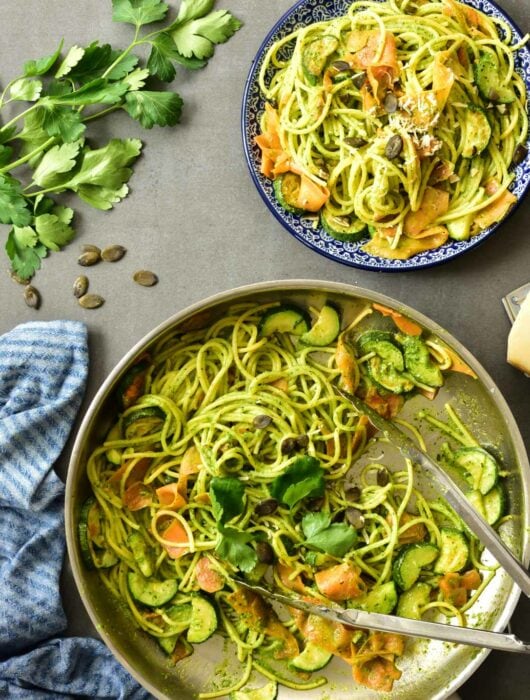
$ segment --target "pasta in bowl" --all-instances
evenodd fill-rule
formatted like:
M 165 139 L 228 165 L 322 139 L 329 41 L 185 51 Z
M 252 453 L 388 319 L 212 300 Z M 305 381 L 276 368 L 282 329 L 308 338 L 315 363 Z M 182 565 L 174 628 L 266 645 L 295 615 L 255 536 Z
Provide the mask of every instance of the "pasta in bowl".
M 529 57 L 525 39 L 495 9 L 484 3 L 469 5 L 450 0 L 438 3 L 408 2 L 367 2 L 339 3 L 323 10 L 308 1 L 297 4 L 267 37 L 248 78 L 243 109 L 243 134 L 248 163 L 259 192 L 282 223 L 306 244 L 340 261 L 371 269 L 413 269 L 449 259 L 482 241 L 512 209 L 528 185 L 526 91 Z
M 438 615 L 460 624 L 505 625 L 518 593 L 422 477 L 381 442 L 370 440 L 370 426 L 333 390 L 337 381 L 389 416 L 396 416 L 429 450 L 442 450 L 447 463 L 462 473 L 477 508 L 526 556 L 524 517 L 527 485 L 521 482 L 525 453 L 503 402 L 490 394 L 490 380 L 464 350 L 427 320 L 381 296 L 342 285 L 300 282 L 259 285 L 229 293 L 178 315 L 134 349 L 102 389 L 83 425 L 73 455 L 68 487 L 67 532 L 77 584 L 106 641 L 152 693 L 160 697 L 253 698 L 255 685 L 288 698 L 290 689 L 306 690 L 309 697 L 323 697 L 332 681 L 335 697 L 375 697 L 390 692 L 398 697 L 445 697 L 479 661 L 482 655 L 441 644 L 328 627 L 315 619 L 285 615 L 239 589 L 234 576 L 247 576 L 294 595 L 406 616 Z M 428 673 L 417 674 L 418 659 L 438 658 Z M 446 684 L 450 668 L 455 681 Z

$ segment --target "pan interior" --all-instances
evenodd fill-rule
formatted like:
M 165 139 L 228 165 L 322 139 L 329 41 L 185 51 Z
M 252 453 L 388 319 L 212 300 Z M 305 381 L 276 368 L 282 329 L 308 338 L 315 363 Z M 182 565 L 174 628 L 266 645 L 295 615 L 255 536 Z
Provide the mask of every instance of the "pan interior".
M 370 302 L 377 301 L 404 313 L 442 339 L 477 371 L 479 379 L 453 372 L 447 374 L 444 386 L 432 402 L 419 395 L 407 402 L 400 416 L 419 427 L 431 454 L 435 455 L 444 437 L 426 428 L 416 416 L 419 409 L 426 408 L 435 416 L 445 421 L 444 407 L 448 400 L 481 444 L 490 446 L 499 457 L 508 476 L 505 481 L 513 518 L 502 527 L 502 535 L 518 557 L 528 562 L 528 463 L 516 425 L 499 392 L 486 374 L 461 345 L 428 319 L 384 296 L 350 286 L 321 282 L 294 281 L 255 285 L 220 295 L 175 316 L 137 345 L 112 373 L 95 398 L 80 429 L 73 452 L 68 476 L 66 521 L 68 548 L 76 582 L 88 611 L 103 639 L 129 671 L 156 697 L 184 700 L 229 684 L 240 676 L 240 668 L 230 644 L 217 635 L 195 648 L 194 654 L 173 668 L 155 642 L 136 627 L 125 605 L 114 599 L 100 581 L 97 572 L 87 571 L 82 564 L 76 533 L 76 524 L 81 506 L 90 492 L 85 470 L 88 457 L 94 447 L 102 442 L 116 412 L 113 395 L 120 378 L 139 356 L 166 336 L 208 325 L 225 314 L 228 307 L 235 302 L 290 302 L 317 308 L 330 301 L 340 308 L 345 328 Z M 447 697 L 469 676 L 486 656 L 487 651 L 437 641 L 409 640 L 404 658 L 400 659 L 401 679 L 395 683 L 391 697 L 410 700 Z M 503 571 L 499 571 L 467 615 L 468 625 L 499 630 L 504 629 L 517 602 L 519 591 Z M 327 685 L 304 694 L 307 700 L 344 700 L 351 698 L 383 698 L 386 694 L 354 687 L 349 666 L 335 659 L 326 669 Z M 403 458 L 391 447 L 376 440 L 347 476 L 352 479 L 364 461 L 377 459 L 392 469 L 403 468 Z M 436 495 L 436 487 L 418 473 L 418 486 L 428 495 Z M 279 700 L 293 699 L 297 692 L 281 687 Z M 391 320 L 380 318 L 381 327 L 391 327 Z M 264 679 L 253 678 L 255 686 L 262 684 Z M 362 322 L 373 327 L 373 321 Z

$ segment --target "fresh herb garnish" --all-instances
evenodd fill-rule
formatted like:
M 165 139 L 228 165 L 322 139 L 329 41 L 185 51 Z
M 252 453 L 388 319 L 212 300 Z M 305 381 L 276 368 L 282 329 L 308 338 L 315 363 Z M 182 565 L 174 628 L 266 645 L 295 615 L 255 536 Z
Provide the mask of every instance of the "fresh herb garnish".
M 244 487 L 242 483 L 239 479 L 232 477 L 215 477 L 211 480 L 209 494 L 212 502 L 213 512 L 217 521 L 222 525 L 231 520 L 242 513 L 244 508 Z
M 271 496 L 280 502 L 290 507 L 292 507 L 301 500 L 306 497 L 318 497 L 323 495 L 325 490 L 324 469 L 321 468 L 319 462 L 316 458 L 308 456 L 304 456 L 297 459 L 290 464 L 281 475 L 277 477 L 271 482 L 269 489 Z
M 226 10 L 212 11 L 216 0 L 182 0 L 176 18 L 155 29 L 151 27 L 142 33 L 142 27 L 166 20 L 169 6 L 160 0 L 112 0 L 113 21 L 134 25 L 134 39 L 123 51 L 95 41 L 85 47 L 72 46 L 61 59 L 62 40 L 54 54 L 25 62 L 22 74 L 9 82 L 0 96 L 0 112 L 6 104 L 21 102 L 31 103 L 0 128 L 0 222 L 10 226 L 6 248 L 13 272 L 28 281 L 51 250 L 59 250 L 73 238 L 75 232 L 71 225 L 74 210 L 59 206 L 50 196 L 71 190 L 93 207 L 104 210 L 111 208 L 129 193 L 128 182 L 132 174 L 131 166 L 141 153 L 142 143 L 136 139 L 113 139 L 98 148 L 91 147 L 86 139 L 87 126 L 93 121 L 117 110 L 123 110 L 147 129 L 157 126 L 173 126 L 179 122 L 182 109 L 182 98 L 175 91 L 154 89 L 152 79 L 170 83 L 176 76 L 176 64 L 191 69 L 203 68 L 214 53 L 216 45 L 226 42 L 242 24 Z M 150 49 L 146 67 L 140 67 L 140 57 L 132 52 L 143 45 Z M 22 165 L 30 166 L 31 176 L 19 179 L 11 174 Z
M 353 547 L 357 540 L 357 531 L 352 527 L 344 523 L 332 523 L 330 514 L 326 512 L 306 514 L 302 520 L 302 530 L 306 538 L 305 546 L 312 547 L 336 557 L 342 557 Z
M 249 544 L 254 538 L 251 534 L 242 532 L 233 528 L 219 526 L 219 530 L 221 534 L 221 538 L 215 550 L 221 559 L 227 560 L 236 567 L 245 572 L 248 572 L 255 568 L 258 562 L 258 558 L 256 552 Z

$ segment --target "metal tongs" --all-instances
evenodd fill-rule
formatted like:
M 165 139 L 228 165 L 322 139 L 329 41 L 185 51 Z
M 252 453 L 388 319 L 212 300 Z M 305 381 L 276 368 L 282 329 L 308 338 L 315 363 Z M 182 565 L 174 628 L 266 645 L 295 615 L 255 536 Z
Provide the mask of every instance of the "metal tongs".
M 364 414 L 370 421 L 376 429 L 383 433 L 400 452 L 404 456 L 422 467 L 435 481 L 442 495 L 452 507 L 462 520 L 486 547 L 526 596 L 530 598 L 530 576 L 525 568 L 504 543 L 496 532 L 477 512 L 458 487 L 438 464 L 426 453 L 422 450 L 402 431 L 393 423 L 385 419 L 356 396 L 336 386 L 337 392 L 352 403 L 359 413 Z
M 304 601 L 278 593 L 272 592 L 261 586 L 251 584 L 237 578 L 235 580 L 239 585 L 260 595 L 269 600 L 313 614 L 344 625 L 365 629 L 396 633 L 412 637 L 433 639 L 479 647 L 521 653 L 530 654 L 530 645 L 511 634 L 498 633 L 476 628 L 467 628 L 441 623 L 430 622 L 377 613 L 367 612 L 357 609 L 334 608 Z

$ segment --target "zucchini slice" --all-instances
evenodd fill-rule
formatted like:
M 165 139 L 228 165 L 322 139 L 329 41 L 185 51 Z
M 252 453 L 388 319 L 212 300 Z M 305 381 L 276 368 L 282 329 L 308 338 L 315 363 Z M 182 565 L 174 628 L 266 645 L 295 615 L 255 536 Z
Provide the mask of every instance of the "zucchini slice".
M 309 642 L 307 642 L 302 652 L 289 663 L 290 666 L 300 671 L 311 672 L 319 670 L 325 667 L 332 658 L 333 654 Z
M 495 525 L 500 518 L 504 515 L 507 509 L 507 498 L 506 491 L 501 483 L 497 483 L 490 491 L 483 496 L 483 503 L 486 521 L 491 525 Z
M 108 568 L 115 565 L 118 561 L 118 558 L 114 551 L 109 547 L 101 531 L 101 522 L 99 504 L 95 498 L 91 497 L 84 502 L 78 523 L 78 536 L 82 558 L 85 564 L 88 569 L 101 568 Z
M 126 439 L 133 439 L 145 436 L 159 431 L 164 423 L 165 417 L 165 413 L 158 406 L 144 406 L 126 415 L 123 419 L 123 431 Z
M 443 384 L 443 376 L 441 371 L 432 359 L 426 344 L 420 337 L 403 334 L 397 334 L 396 338 L 402 344 L 405 364 L 406 369 L 415 380 L 430 387 L 441 387 Z
M 149 546 L 142 535 L 138 532 L 134 532 L 129 535 L 128 540 L 127 540 L 135 561 L 142 575 L 148 578 L 153 575 L 153 554 Z
M 498 480 L 499 467 L 494 457 L 487 451 L 479 447 L 465 447 L 457 450 L 454 456 L 453 464 L 461 473 L 464 478 L 474 490 L 479 490 L 484 496 L 494 487 Z
M 464 146 L 462 150 L 462 157 L 467 158 L 471 158 L 483 152 L 488 145 L 492 133 L 490 124 L 483 109 L 473 104 L 468 104 L 465 117 L 465 129 Z
M 439 557 L 439 551 L 438 547 L 430 543 L 412 543 L 401 548 L 393 565 L 393 578 L 396 584 L 401 590 L 406 591 L 410 589 L 418 579 L 421 573 L 422 568 L 430 565 Z
M 424 582 L 416 582 L 411 588 L 400 595 L 396 611 L 397 616 L 420 620 L 421 618 L 420 608 L 428 604 L 430 599 L 431 586 Z
M 500 85 L 499 76 L 499 66 L 497 58 L 492 52 L 485 52 L 480 54 L 478 61 L 474 65 L 474 76 L 476 84 L 480 94 L 486 101 L 491 102 L 507 104 L 515 101 L 515 94 L 512 88 Z
M 137 572 L 132 571 L 128 573 L 127 581 L 130 593 L 135 600 L 149 607 L 159 607 L 170 601 L 178 591 L 178 582 L 174 579 L 157 580 L 148 578 Z
M 228 700 L 276 700 L 278 690 L 277 681 L 271 681 L 265 685 L 259 688 L 250 688 L 231 692 Z
M 358 608 L 367 612 L 373 612 L 385 614 L 391 614 L 395 607 L 398 601 L 398 596 L 394 580 L 376 587 L 366 594 L 359 598 L 352 600 L 348 607 Z
M 439 556 L 434 566 L 434 571 L 438 574 L 455 573 L 461 571 L 465 566 L 469 558 L 469 546 L 465 535 L 459 530 L 455 528 L 443 528 L 440 530 L 441 540 L 441 546 Z
M 109 448 L 106 452 L 106 457 L 109 462 L 115 465 L 121 465 L 122 449 L 113 448 Z M 121 427 L 120 420 L 109 430 L 105 439 L 106 442 L 114 441 L 122 439 Z
M 445 223 L 450 237 L 455 240 L 468 240 L 471 235 L 471 230 L 475 214 L 471 213 L 453 220 Z
M 191 643 L 201 643 L 205 641 L 216 631 L 218 623 L 216 611 L 212 604 L 202 596 L 196 596 L 192 598 L 191 620 L 187 635 L 187 641 Z
M 337 49 L 339 44 L 338 40 L 334 36 L 328 35 L 324 35 L 314 40 L 307 44 L 302 53 L 302 67 L 305 75 L 308 81 L 311 85 L 316 85 L 327 64 L 330 57 Z
M 356 242 L 365 237 L 366 229 L 366 224 L 362 221 L 354 216 L 338 216 L 331 214 L 325 206 L 321 211 L 320 218 L 321 225 L 325 232 L 335 239 L 344 242 Z
M 300 342 L 309 345 L 322 347 L 330 344 L 338 337 L 340 330 L 340 318 L 336 309 L 333 306 L 325 304 L 321 309 L 318 317 L 310 330 L 300 336 Z
M 301 180 L 300 176 L 294 173 L 288 172 L 277 177 L 273 181 L 273 190 L 279 204 L 288 212 L 296 214 L 303 214 L 305 210 L 298 206 Z
M 261 335 L 268 336 L 278 333 L 289 333 L 298 336 L 300 336 L 308 332 L 310 327 L 310 319 L 306 311 L 294 305 L 287 304 L 270 309 L 262 317 L 259 326 L 259 331 Z

